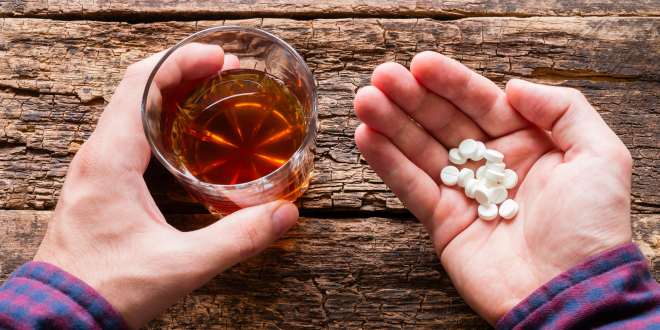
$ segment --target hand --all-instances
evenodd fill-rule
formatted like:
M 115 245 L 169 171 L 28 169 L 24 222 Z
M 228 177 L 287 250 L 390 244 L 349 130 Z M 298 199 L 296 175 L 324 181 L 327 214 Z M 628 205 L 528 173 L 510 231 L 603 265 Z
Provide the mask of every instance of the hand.
M 168 224 L 151 197 L 142 176 L 150 159 L 150 149 L 143 132 L 139 105 L 148 75 L 164 53 L 159 53 L 129 67 L 109 104 L 103 113 L 94 132 L 73 159 L 53 217 L 35 259 L 56 265 L 81 279 L 93 287 L 120 312 L 131 327 L 138 328 L 166 308 L 219 273 L 266 248 L 297 221 L 298 211 L 290 202 L 275 202 L 238 211 L 205 228 L 190 232 L 180 232 Z M 166 61 L 156 77 L 156 86 L 161 89 L 175 86 L 185 80 L 201 78 L 223 69 L 237 66 L 239 60 L 233 55 L 224 56 L 221 48 L 213 45 L 191 44 L 182 48 Z
M 356 143 L 369 164 L 428 230 L 444 267 L 466 302 L 492 324 L 533 291 L 557 275 L 593 255 L 631 240 L 630 211 L 631 157 L 627 149 L 580 93 L 573 89 L 540 85 L 512 79 L 504 92 L 492 82 L 453 60 L 433 52 L 419 53 L 412 61 L 410 71 L 398 64 L 386 63 L 375 69 L 370 86 L 361 89 L 355 97 L 355 111 L 363 123 L 355 132 Z M 447 151 L 467 137 L 486 142 L 487 146 L 503 152 L 506 165 L 517 172 L 520 185 L 509 193 L 521 206 L 517 217 L 511 220 L 482 221 L 476 218 L 477 203 L 466 197 L 460 188 L 442 186 L 439 177 L 440 170 L 448 164 Z

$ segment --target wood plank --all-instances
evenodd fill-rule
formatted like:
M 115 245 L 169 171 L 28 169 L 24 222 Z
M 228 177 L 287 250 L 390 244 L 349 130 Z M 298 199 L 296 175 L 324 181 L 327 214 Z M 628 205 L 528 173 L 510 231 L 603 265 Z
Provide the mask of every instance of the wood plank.
M 466 329 L 483 328 L 487 325 L 465 305 L 440 266 L 428 237 L 419 223 L 409 219 L 366 218 L 358 219 L 328 219 L 306 218 L 280 241 L 261 255 L 231 269 L 168 310 L 166 314 L 151 323 L 149 328 L 158 329 L 223 327 L 228 328 L 316 328 L 320 327 L 341 328 L 423 328 Z M 45 231 L 47 219 L 52 215 L 52 211 L 0 211 L 0 281 L 4 281 L 12 270 L 32 257 Z M 633 216 L 634 239 L 647 257 L 656 279 L 660 279 L 660 227 L 660 214 Z M 181 229 L 190 229 L 190 223 L 201 223 L 209 220 L 209 215 L 176 215 L 168 217 L 170 222 Z
M 274 32 L 293 44 L 303 55 L 316 75 L 319 85 L 320 130 L 315 174 L 310 190 L 300 201 L 304 210 L 338 210 L 389 211 L 401 210 L 403 206 L 358 155 L 352 136 L 358 122 L 352 113 L 352 98 L 358 87 L 368 84 L 371 71 L 377 64 L 390 60 L 407 64 L 414 54 L 423 50 L 437 50 L 456 58 L 501 84 L 513 76 L 581 88 L 631 150 L 635 161 L 632 199 L 634 212 L 657 213 L 660 209 L 660 192 L 657 188 L 660 177 L 659 118 L 657 106 L 660 100 L 660 71 L 657 59 L 660 52 L 660 18 L 476 18 L 447 22 L 424 19 L 340 19 L 303 21 L 284 19 L 263 19 L 139 24 L 4 18 L 0 30 L 0 202 L 0 209 L 51 209 L 55 204 L 70 158 L 92 130 L 105 102 L 111 95 L 127 64 L 174 43 L 193 31 L 220 24 L 258 26 Z M 159 205 L 169 211 L 187 212 L 199 210 L 161 167 L 153 163 L 146 176 Z
M 327 18 L 342 17 L 436 17 L 451 18 L 477 16 L 602 16 L 610 15 L 631 16 L 656 16 L 660 14 L 660 9 L 654 0 L 635 0 L 613 1 L 606 0 L 546 1 L 541 2 L 534 0 L 488 0 L 484 1 L 462 0 L 447 1 L 433 0 L 403 0 L 391 1 L 369 0 L 335 0 L 325 1 L 303 0 L 290 1 L 278 0 L 273 1 L 257 0 L 224 0 L 220 6 L 217 1 L 209 0 L 183 1 L 179 0 L 152 1 L 148 0 L 115 1 L 105 0 L 82 0 L 78 1 L 56 0 L 8 0 L 0 3 L 0 16 L 63 17 L 81 19 L 130 20 L 175 20 L 180 19 L 221 17 L 225 18 L 248 17 L 323 17 Z

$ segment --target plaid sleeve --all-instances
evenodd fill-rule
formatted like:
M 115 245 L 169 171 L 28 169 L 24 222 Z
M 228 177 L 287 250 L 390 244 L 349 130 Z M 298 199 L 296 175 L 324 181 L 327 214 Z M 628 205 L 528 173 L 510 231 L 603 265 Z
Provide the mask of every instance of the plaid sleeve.
M 95 290 L 72 275 L 50 264 L 42 262 L 29 262 L 18 268 L 0 288 L 0 329 L 128 329 L 123 319 L 104 298 L 99 295 Z
M 499 329 L 660 329 L 660 287 L 650 274 L 645 258 L 633 242 L 605 252 L 561 274 L 534 292 L 504 316 L 495 326 Z

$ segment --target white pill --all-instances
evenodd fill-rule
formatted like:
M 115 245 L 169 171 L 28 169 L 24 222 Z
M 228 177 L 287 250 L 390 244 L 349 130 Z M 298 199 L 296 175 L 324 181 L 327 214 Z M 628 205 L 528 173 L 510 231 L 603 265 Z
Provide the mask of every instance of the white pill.
M 489 193 L 488 200 L 492 203 L 496 204 L 500 204 L 506 200 L 508 196 L 508 192 L 505 188 L 500 186 L 501 187 L 490 188 Z
M 504 163 L 488 163 L 485 165 L 487 169 L 493 170 L 499 173 L 504 173 L 506 166 Z
M 465 187 L 465 184 L 469 178 L 474 178 L 474 171 L 468 168 L 464 168 L 462 169 L 461 169 L 458 175 L 458 185 L 461 187 Z
M 471 198 L 475 198 L 475 191 L 479 183 L 479 180 L 473 179 L 471 178 L 466 181 L 465 186 L 465 190 L 464 190 L 467 197 Z
M 481 219 L 486 220 L 492 220 L 496 218 L 498 214 L 498 207 L 494 204 L 483 204 L 478 206 L 478 214 Z
M 448 186 L 455 186 L 459 178 L 459 169 L 454 166 L 445 166 L 441 171 L 440 176 L 441 180 L 444 184 Z
M 500 152 L 496 150 L 492 149 L 487 149 L 484 154 L 485 159 L 486 157 L 487 162 L 494 163 L 502 163 L 504 158 L 504 155 Z
M 492 169 L 487 169 L 485 172 L 484 177 L 488 180 L 491 185 L 497 185 L 505 179 L 505 175 L 504 174 Z
M 511 199 L 508 199 L 502 203 L 499 208 L 499 214 L 502 218 L 507 219 L 511 219 L 516 216 L 517 213 L 519 209 L 519 207 L 518 203 Z
M 483 159 L 484 158 L 484 154 L 486 150 L 486 147 L 484 143 L 480 141 L 477 141 L 477 150 L 473 155 L 471 158 L 471 160 L 475 161 L 479 161 Z
M 476 177 L 477 179 L 481 179 L 484 178 L 485 171 L 486 169 L 486 165 L 479 167 L 476 172 Z
M 476 199 L 479 204 L 490 204 L 489 199 L 490 189 L 480 182 L 475 189 L 474 198 Z
M 461 155 L 465 158 L 472 158 L 478 150 L 478 146 L 477 141 L 476 141 L 472 139 L 465 139 L 459 144 L 458 149 Z
M 454 148 L 449 151 L 449 158 L 450 162 L 454 164 L 461 165 L 466 163 L 467 159 L 462 156 L 457 148 Z
M 503 185 L 506 189 L 510 189 L 514 188 L 517 184 L 518 178 L 516 172 L 510 169 L 506 169 L 504 172 L 504 180 L 502 181 Z

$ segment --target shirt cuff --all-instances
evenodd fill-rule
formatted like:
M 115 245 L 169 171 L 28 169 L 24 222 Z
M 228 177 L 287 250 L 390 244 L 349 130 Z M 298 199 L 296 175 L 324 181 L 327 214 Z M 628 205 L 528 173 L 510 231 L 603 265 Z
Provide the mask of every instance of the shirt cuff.
M 582 328 L 591 328 L 595 326 L 622 326 L 626 328 L 644 328 L 660 320 L 660 287 L 650 274 L 644 257 L 635 244 L 629 243 L 599 254 L 579 265 L 559 275 L 535 291 L 500 319 L 496 325 L 496 329 L 549 328 L 553 329 Z
M 53 265 L 43 262 L 28 262 L 17 269 L 0 289 L 0 295 L 4 296 L 1 301 L 7 303 L 0 307 L 0 312 L 19 324 L 26 325 L 45 325 L 60 329 L 59 324 L 62 328 L 101 329 L 128 329 L 127 325 L 119 313 L 112 307 L 110 303 L 92 288 L 81 280 Z

